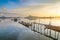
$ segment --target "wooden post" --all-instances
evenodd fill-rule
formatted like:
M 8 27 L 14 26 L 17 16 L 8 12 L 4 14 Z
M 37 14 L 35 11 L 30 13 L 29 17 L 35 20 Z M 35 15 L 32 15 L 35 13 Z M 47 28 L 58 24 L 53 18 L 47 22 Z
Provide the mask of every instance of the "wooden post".
M 43 30 L 41 30 L 40 21 L 40 17 L 39 19 L 39 33 L 43 34 L 42 33 L 41 31 Z M 42 40 L 41 36 L 40 35 L 40 40 Z
M 44 35 L 46 35 L 45 32 L 45 27 L 44 30 Z
M 51 17 L 50 17 L 49 25 L 51 25 Z M 50 29 L 50 36 L 51 36 L 51 29 Z M 50 28 L 52 28 L 50 27 Z
M 40 17 L 39 19 L 39 33 L 40 31 Z
M 35 23 L 34 22 L 33 26 L 34 24 L 33 29 L 35 32 Z
M 48 28 L 47 30 L 47 36 L 48 34 Z
M 38 25 L 38 33 L 39 31 L 39 23 Z
M 32 31 L 32 21 L 31 23 L 31 27 L 30 27 Z
M 35 33 L 35 19 L 32 25 L 33 25 L 32 28 L 32 29 Z
M 42 35 L 42 25 L 40 25 L 40 32 Z M 39 19 L 39 25 L 40 23 L 40 17 Z
M 35 28 L 36 26 L 35 30 L 37 31 L 37 24 L 35 24 Z
M 31 23 L 32 27 L 31 25 L 31 31 L 32 29 L 33 23 Z
M 45 27 L 44 29 L 44 36 L 45 34 Z
M 41 24 L 40 31 L 41 29 L 41 35 L 42 33 L 42 26 Z
M 58 31 L 57 40 L 58 40 L 59 36 L 59 32 Z
M 55 32 L 55 39 L 56 37 L 56 30 Z

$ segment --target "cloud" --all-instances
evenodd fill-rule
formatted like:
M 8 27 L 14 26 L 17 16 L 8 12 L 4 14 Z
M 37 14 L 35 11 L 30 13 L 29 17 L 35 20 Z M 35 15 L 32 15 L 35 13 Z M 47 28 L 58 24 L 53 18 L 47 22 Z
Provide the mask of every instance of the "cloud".
M 21 3 L 22 1 L 22 5 L 31 6 L 36 5 L 47 4 L 53 3 L 51 4 L 59 2 L 60 0 L 22 0 Z
M 0 3 L 2 4 L 0 4 L 2 8 L 2 5 L 6 6 L 6 7 L 11 9 L 15 7 L 15 8 L 20 6 L 21 7 L 31 6 L 44 5 L 49 4 L 47 5 L 53 4 L 59 2 L 60 2 L 60 0 L 0 0 Z
M 60 14 L 60 2 L 56 2 L 58 3 L 48 4 L 44 4 L 32 6 L 26 7 L 21 7 L 14 9 L 9 12 L 13 13 L 17 13 L 19 15 L 20 13 L 20 16 L 25 16 L 29 15 L 42 16 L 59 16 Z

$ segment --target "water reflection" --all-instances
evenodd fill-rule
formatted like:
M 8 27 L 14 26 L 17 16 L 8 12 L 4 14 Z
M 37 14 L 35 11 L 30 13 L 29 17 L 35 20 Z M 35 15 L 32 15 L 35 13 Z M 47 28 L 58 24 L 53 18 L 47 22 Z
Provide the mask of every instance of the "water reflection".
M 44 39 L 49 40 L 50 39 L 44 36 L 32 31 L 30 29 L 26 28 L 26 27 L 16 22 L 14 22 L 9 20 L 4 20 L 3 22 L 0 22 L 0 40 L 40 40 L 40 38 L 42 38 L 42 40 L 44 40 Z M 43 39 L 42 37 L 44 37 Z M 46 38 L 47 38 L 47 39 Z

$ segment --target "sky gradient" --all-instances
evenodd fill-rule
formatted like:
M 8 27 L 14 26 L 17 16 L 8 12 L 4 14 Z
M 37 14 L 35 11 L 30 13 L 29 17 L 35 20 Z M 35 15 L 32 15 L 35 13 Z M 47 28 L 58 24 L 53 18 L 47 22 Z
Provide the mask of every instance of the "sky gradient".
M 3 7 L 7 8 L 8 11 L 10 11 L 10 13 L 16 13 L 20 16 L 21 14 L 23 16 L 29 15 L 40 16 L 40 15 L 44 16 L 48 15 L 49 16 L 60 16 L 60 0 L 0 0 L 0 9 L 4 8 Z M 20 14 L 20 15 L 19 15 L 19 14 Z
M 60 1 L 60 0 L 0 0 L 0 7 L 13 8 L 20 7 L 29 6 L 38 5 L 47 4 L 56 3 Z

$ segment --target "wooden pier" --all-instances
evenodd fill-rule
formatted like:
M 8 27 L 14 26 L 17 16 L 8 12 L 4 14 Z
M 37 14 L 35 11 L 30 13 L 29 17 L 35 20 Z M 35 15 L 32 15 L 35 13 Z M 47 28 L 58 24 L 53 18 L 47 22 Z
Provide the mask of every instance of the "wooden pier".
M 34 21 L 33 23 L 29 24 L 29 23 L 25 23 L 25 22 L 22 23 L 21 21 L 21 24 L 23 24 L 25 26 L 29 28 L 30 25 L 32 31 L 39 33 L 42 35 L 46 36 L 46 37 L 48 37 L 54 40 L 58 40 L 59 32 L 60 32 L 60 26 L 53 26 L 53 25 L 49 25 L 49 24 L 41 24 L 41 23 L 35 23 Z M 45 34 L 45 31 L 46 29 L 50 29 L 50 30 L 57 31 L 58 32 L 58 35 L 56 35 L 56 33 L 55 33 L 55 37 L 52 37 L 51 34 L 49 35 L 48 34 Z M 42 33 L 42 28 L 41 27 L 43 27 L 44 30 L 44 33 Z M 37 25 L 38 24 L 38 26 L 35 27 L 35 25 Z M 33 27 L 32 25 L 34 25 Z M 41 25 L 40 27 L 39 25 Z M 38 28 L 35 28 L 38 27 Z M 27 26 L 27 25 L 29 25 Z M 43 27 L 43 26 L 45 26 Z M 36 30 L 36 29 L 38 29 Z M 44 27 L 45 27 L 45 28 Z M 56 36 L 57 36 L 57 37 Z
M 41 17 L 41 19 L 50 19 L 49 24 L 42 24 L 42 23 L 31 22 L 31 23 L 28 23 L 23 21 L 19 22 L 21 24 L 29 28 L 30 27 L 31 30 L 35 32 L 40 33 L 42 35 L 46 36 L 46 37 L 53 39 L 53 40 L 58 40 L 59 37 L 59 32 L 60 32 L 60 26 L 54 26 L 54 25 L 51 25 L 51 17 L 47 17 L 45 18 L 45 17 Z M 51 33 L 52 33 L 51 30 L 53 30 L 55 33 L 54 33 L 55 34 L 53 38 Z M 58 32 L 56 36 L 56 32 Z M 54 17 L 52 17 L 53 19 Z M 36 27 L 35 25 L 37 25 Z M 47 30 L 47 33 L 46 33 Z M 45 26 L 43 27 L 43 26 Z M 44 28 L 42 29 L 42 28 Z M 48 32 L 50 32 L 48 33 Z M 40 19 L 40 18 L 39 19 Z M 39 25 L 40 25 L 40 26 Z M 38 28 L 37 28 L 38 27 Z M 43 30 L 43 31 L 42 30 Z

